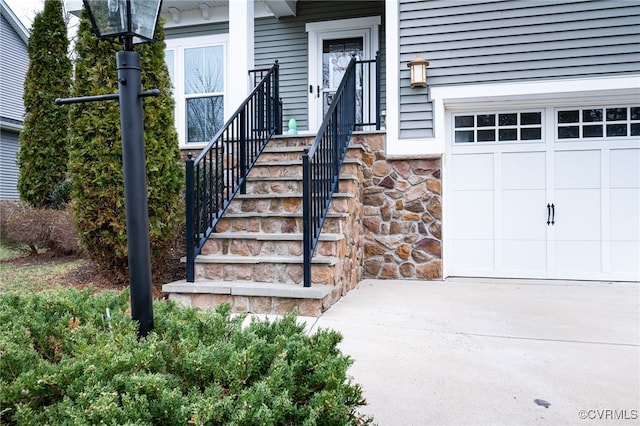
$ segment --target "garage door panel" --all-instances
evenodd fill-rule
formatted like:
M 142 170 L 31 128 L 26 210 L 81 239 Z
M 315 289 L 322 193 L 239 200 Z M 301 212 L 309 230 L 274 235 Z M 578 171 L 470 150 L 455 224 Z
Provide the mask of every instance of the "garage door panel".
M 502 257 L 501 268 L 510 273 L 515 273 L 519 276 L 530 276 L 535 274 L 535 277 L 541 278 L 546 276 L 547 264 L 547 256 L 546 241 L 534 240 L 528 240 L 508 241 L 501 241 L 502 247 Z
M 545 152 L 518 152 L 516 153 L 506 153 L 502 154 L 502 188 L 506 190 L 525 189 L 546 189 L 546 156 Z
M 546 241 L 547 226 L 546 221 L 546 190 L 509 190 L 502 192 L 502 238 L 506 240 L 527 240 Z
M 625 280 L 631 280 L 640 281 L 640 243 L 629 241 L 614 241 L 610 243 L 610 258 L 611 272 L 613 277 Z
M 460 154 L 452 157 L 452 169 L 456 171 L 450 178 L 451 180 L 450 185 L 453 190 L 493 190 L 494 184 L 494 153 L 487 154 Z
M 610 194 L 610 239 L 614 241 L 640 241 L 640 189 L 634 188 L 627 189 L 611 189 Z
M 455 191 L 452 206 L 452 218 L 456 226 L 452 228 L 451 232 L 454 239 L 493 239 L 494 233 L 494 196 L 493 191 Z
M 556 151 L 554 158 L 555 187 L 561 189 L 578 188 L 600 188 L 601 184 L 601 154 L 599 150 L 591 150 L 587 151 Z
M 614 149 L 610 151 L 610 188 L 640 188 L 640 149 Z
M 602 236 L 601 231 L 601 193 L 599 189 L 567 189 L 567 190 L 555 190 L 555 223 L 554 227 L 556 239 L 568 241 L 587 241 L 600 240 Z
M 555 240 L 555 254 L 556 266 L 555 271 L 559 278 L 566 278 L 570 277 L 582 279 L 595 278 L 599 278 L 598 274 L 602 271 L 602 245 L 600 240 L 590 241 L 577 241 Z
M 455 266 L 454 270 L 452 271 L 454 275 L 464 275 L 469 274 L 473 275 L 482 274 L 486 274 L 491 275 L 495 269 L 495 263 L 494 259 L 495 245 L 494 240 L 453 240 L 453 263 Z

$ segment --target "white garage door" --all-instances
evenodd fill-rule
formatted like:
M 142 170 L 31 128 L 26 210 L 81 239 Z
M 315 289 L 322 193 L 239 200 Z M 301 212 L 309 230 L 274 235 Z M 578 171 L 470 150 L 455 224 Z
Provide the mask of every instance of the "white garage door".
M 448 236 L 445 241 L 449 275 L 530 278 L 547 278 L 640 281 L 640 106 L 609 106 L 469 113 L 457 113 L 451 115 L 452 133 L 446 168 Z

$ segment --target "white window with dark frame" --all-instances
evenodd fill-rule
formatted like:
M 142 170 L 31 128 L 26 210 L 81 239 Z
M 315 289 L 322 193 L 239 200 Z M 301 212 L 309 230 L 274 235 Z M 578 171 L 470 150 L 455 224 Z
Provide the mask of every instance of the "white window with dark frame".
M 181 147 L 203 145 L 211 141 L 214 136 L 223 125 L 226 116 L 224 97 L 226 82 L 225 76 L 227 36 L 208 36 L 183 39 L 168 39 L 166 43 L 165 58 L 173 85 L 173 92 L 176 103 L 175 118 L 175 125 L 178 132 Z
M 543 116 L 542 111 L 510 111 L 506 112 L 486 113 L 472 113 L 458 114 L 453 116 L 454 134 L 454 144 L 460 144 L 477 143 L 481 144 L 490 143 L 535 142 L 542 142 L 543 126 Z
M 562 141 L 602 139 L 610 139 L 640 136 L 640 106 L 606 106 L 608 107 L 568 108 L 557 109 L 556 113 L 557 127 L 557 140 Z

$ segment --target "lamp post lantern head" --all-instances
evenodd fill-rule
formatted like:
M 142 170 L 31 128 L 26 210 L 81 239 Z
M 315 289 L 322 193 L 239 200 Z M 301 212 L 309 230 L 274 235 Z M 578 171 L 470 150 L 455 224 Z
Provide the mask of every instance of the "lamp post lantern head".
M 152 42 L 160 12 L 162 0 L 82 0 L 86 9 L 94 31 L 99 39 L 118 37 L 122 40 L 126 50 L 131 50 L 134 43 L 141 43 Z

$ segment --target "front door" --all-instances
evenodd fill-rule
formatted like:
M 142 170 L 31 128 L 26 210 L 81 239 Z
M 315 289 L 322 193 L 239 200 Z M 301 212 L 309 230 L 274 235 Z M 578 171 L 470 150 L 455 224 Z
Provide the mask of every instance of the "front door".
M 348 65 L 353 57 L 360 61 L 363 57 L 363 37 L 356 37 L 354 38 L 328 39 L 323 39 L 322 62 L 322 86 L 316 87 L 317 98 L 321 99 L 322 107 L 322 118 L 326 114 L 345 73 Z M 362 100 L 362 84 L 361 80 L 362 72 L 357 79 L 356 89 L 356 98 Z M 362 101 L 356 104 L 356 122 L 362 121 Z
M 317 131 L 340 83 L 350 60 L 354 56 L 358 59 L 373 59 L 378 48 L 378 27 L 380 23 L 380 17 L 368 17 L 324 22 L 310 23 L 305 26 L 309 36 L 308 80 L 309 86 L 309 131 Z M 360 71 L 357 80 L 357 107 L 361 119 L 363 105 L 369 105 L 364 98 L 369 91 L 362 89 L 369 84 Z

